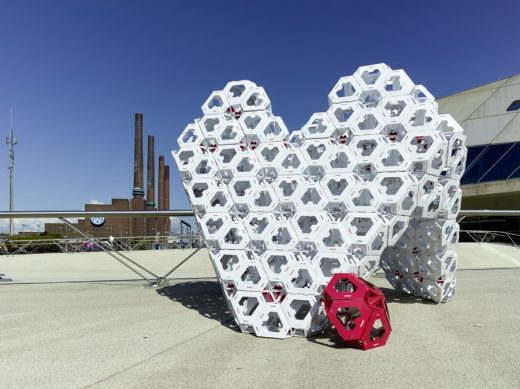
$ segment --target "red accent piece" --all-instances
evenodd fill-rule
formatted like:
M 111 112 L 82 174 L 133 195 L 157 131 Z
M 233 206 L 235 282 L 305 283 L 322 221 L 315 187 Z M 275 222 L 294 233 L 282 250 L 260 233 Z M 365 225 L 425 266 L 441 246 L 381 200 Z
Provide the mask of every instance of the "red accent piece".
M 339 273 L 334 275 L 324 291 L 323 299 L 325 310 L 329 319 L 343 340 L 348 344 L 354 347 L 366 350 L 385 345 L 391 332 L 391 328 L 388 310 L 383 293 L 373 285 L 351 273 Z
M 392 130 L 389 134 L 389 138 L 391 142 L 395 142 L 397 139 L 397 134 L 398 136 L 397 132 L 393 131 Z

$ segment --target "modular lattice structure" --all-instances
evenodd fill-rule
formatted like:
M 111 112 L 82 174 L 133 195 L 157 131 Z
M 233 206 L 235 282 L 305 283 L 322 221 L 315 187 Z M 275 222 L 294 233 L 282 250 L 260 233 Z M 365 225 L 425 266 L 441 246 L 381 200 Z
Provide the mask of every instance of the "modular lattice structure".
M 226 298 L 241 330 L 268 337 L 305 336 L 321 330 L 329 323 L 324 311 L 323 292 L 335 273 L 353 273 L 366 280 L 381 267 L 392 286 L 407 293 L 437 302 L 444 302 L 454 294 L 457 257 L 453 248 L 458 239 L 457 215 L 461 200 L 460 179 L 464 171 L 467 152 L 463 130 L 451 116 L 438 114 L 436 101 L 424 86 L 414 84 L 403 70 L 393 70 L 384 64 L 360 67 L 352 76 L 342 77 L 330 92 L 328 111 L 313 114 L 301 130 L 289 132 L 281 117 L 273 115 L 270 101 L 264 89 L 249 81 L 229 82 L 223 90 L 213 92 L 202 107 L 203 117 L 189 124 L 178 139 L 179 147 L 173 154 Z

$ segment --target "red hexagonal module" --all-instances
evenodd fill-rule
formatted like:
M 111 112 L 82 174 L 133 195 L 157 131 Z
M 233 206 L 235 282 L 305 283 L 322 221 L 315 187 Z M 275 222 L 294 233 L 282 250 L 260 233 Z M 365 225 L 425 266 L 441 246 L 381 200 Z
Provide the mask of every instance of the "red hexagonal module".
M 385 345 L 391 332 L 391 328 L 388 310 L 383 293 L 373 285 L 351 273 L 336 273 L 324 290 L 324 300 L 325 310 L 329 319 L 345 342 L 354 347 L 366 350 Z

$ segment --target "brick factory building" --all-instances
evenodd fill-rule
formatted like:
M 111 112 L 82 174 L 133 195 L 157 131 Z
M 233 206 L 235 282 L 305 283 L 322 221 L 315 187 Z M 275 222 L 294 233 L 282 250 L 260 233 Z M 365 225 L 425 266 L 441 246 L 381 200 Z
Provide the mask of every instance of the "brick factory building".
M 166 210 L 170 208 L 169 189 L 169 166 L 164 164 L 164 156 L 159 156 L 157 201 L 156 203 L 154 137 L 149 135 L 147 139 L 147 182 L 146 193 L 144 186 L 143 139 L 143 117 L 142 113 L 135 113 L 134 178 L 134 185 L 131 199 L 112 199 L 111 204 L 85 204 L 85 211 L 121 211 Z M 112 217 L 92 223 L 90 219 L 79 219 L 75 226 L 84 232 L 96 237 L 101 238 L 112 236 L 117 237 L 125 237 L 164 236 L 169 234 L 170 228 L 170 219 L 166 217 L 155 218 L 135 217 Z M 45 223 L 44 232 L 59 234 L 63 237 L 70 238 L 82 237 L 69 226 L 62 223 Z

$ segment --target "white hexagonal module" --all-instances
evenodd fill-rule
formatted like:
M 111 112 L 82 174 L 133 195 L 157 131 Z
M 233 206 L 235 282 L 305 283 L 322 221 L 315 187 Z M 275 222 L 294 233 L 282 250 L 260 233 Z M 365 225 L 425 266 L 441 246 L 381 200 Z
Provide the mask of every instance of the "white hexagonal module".
M 236 106 L 240 105 L 244 100 L 250 90 L 257 87 L 256 83 L 246 80 L 242 80 L 238 81 L 234 81 L 227 83 L 223 90 L 225 96 L 229 104 L 229 105 Z
M 231 170 L 237 163 L 242 154 L 242 148 L 238 145 L 224 145 L 219 147 L 211 154 L 216 163 L 219 170 L 226 169 Z
M 248 90 L 245 94 L 244 98 L 240 105 L 242 112 L 257 111 L 266 111 L 271 112 L 271 104 L 269 99 L 263 87 L 255 87 Z
M 305 185 L 299 187 L 297 195 L 295 199 L 294 204 L 297 210 L 306 211 L 318 211 L 323 210 L 327 203 L 327 198 L 323 189 L 319 183 L 312 183 L 310 182 Z
M 391 70 L 384 75 L 382 79 L 382 84 L 381 93 L 383 97 L 388 97 L 404 95 L 409 95 L 414 89 L 415 85 L 408 76 L 403 70 Z
M 180 172 L 185 173 L 191 173 L 194 167 L 193 163 L 198 156 L 203 154 L 203 153 L 198 145 L 194 146 L 184 147 L 181 149 L 172 151 L 172 155 L 175 161 Z
M 234 205 L 230 194 L 228 190 L 226 185 L 218 182 L 209 188 L 208 199 L 204 204 L 206 212 L 215 213 L 226 213 L 231 211 Z
M 178 140 L 179 147 L 183 148 L 189 146 L 198 147 L 202 139 L 203 135 L 202 131 L 197 122 L 189 124 L 183 131 L 179 137 Z
M 405 96 L 386 97 L 381 99 L 378 104 L 377 108 L 387 122 L 394 122 L 408 123 L 412 110 L 415 105 L 415 101 L 409 96 L 403 95 Z
M 294 250 L 298 241 L 298 237 L 292 226 L 290 222 L 286 220 L 279 220 L 275 223 L 271 224 L 266 232 L 266 237 L 265 242 L 268 249 L 273 250 Z
M 232 221 L 227 224 L 221 238 L 218 239 L 221 249 L 226 250 L 244 250 L 248 246 L 249 242 L 249 238 L 243 225 L 241 221 L 235 220 L 237 221 Z
M 395 215 L 390 218 L 387 223 L 388 225 L 388 246 L 394 246 L 403 235 L 407 228 L 409 224 L 409 217 L 405 216 Z
M 379 208 L 382 202 L 381 196 L 379 192 L 376 187 L 370 184 L 370 182 L 364 182 L 357 185 L 353 192 L 351 196 L 343 198 L 344 201 L 348 208 L 349 209 L 355 212 L 366 212 L 375 213 Z
M 257 157 L 257 158 L 261 167 L 264 168 L 278 167 L 284 154 L 285 146 L 283 142 L 268 142 L 262 143 L 253 151 Z
M 316 238 L 316 245 L 319 251 L 334 252 L 346 252 L 347 249 L 352 242 L 351 238 L 344 228 L 341 222 L 332 221 L 323 226 L 320 230 Z
M 231 279 L 235 279 L 244 272 L 247 267 L 249 262 L 244 252 L 236 250 L 231 250 L 221 249 L 218 254 L 214 255 L 213 261 L 218 271 L 222 278 Z
M 363 257 L 373 255 L 380 255 L 383 250 L 387 247 L 388 227 L 388 220 L 377 214 L 367 213 L 352 213 L 347 215 L 346 219 L 342 222 L 352 242 L 352 252 L 355 256 L 355 250 L 361 251 Z
M 350 128 L 354 136 L 373 135 L 377 135 L 381 133 L 383 126 L 385 122 L 380 113 L 377 109 L 373 108 L 369 108 L 360 113 L 355 119 L 355 121 Z
M 326 113 L 314 113 L 310 118 L 306 124 L 302 127 L 301 131 L 305 139 L 323 139 L 330 138 L 333 134 L 336 129 L 334 125 L 329 117 Z
M 261 292 L 268 286 L 269 280 L 261 264 L 257 261 L 249 261 L 243 269 L 238 274 L 235 279 L 237 290 L 256 291 Z
M 410 215 L 414 210 L 417 205 L 418 185 L 418 181 L 415 177 L 408 173 L 379 173 L 374 180 L 374 184 L 378 187 L 381 195 L 381 200 L 385 206 L 393 208 L 391 210 L 392 214 L 399 215 Z
M 321 285 L 327 285 L 330 280 L 335 273 L 357 273 L 359 262 L 353 257 L 345 252 L 340 253 L 336 252 L 319 252 L 311 261 L 313 268 L 320 279 Z
M 408 114 L 409 115 L 408 122 L 410 124 L 410 128 L 413 132 L 418 131 L 427 131 L 434 130 L 438 125 L 438 116 L 435 102 L 429 102 L 424 104 L 416 104 L 410 107 Z
M 377 156 L 381 153 L 384 142 L 382 135 L 363 135 L 363 136 L 355 136 L 351 143 L 351 149 L 355 157 L 355 159 L 358 163 L 370 163 L 374 162 Z
M 267 231 L 269 231 L 270 226 L 277 222 L 273 214 L 272 213 L 256 212 L 251 212 L 243 219 L 243 223 L 249 236 L 251 240 L 261 240 L 265 239 Z
M 252 111 L 250 112 L 244 112 L 239 119 L 239 123 L 244 134 L 254 136 L 252 135 L 258 136 L 262 129 L 264 129 L 272 116 L 271 112 L 261 111 Z
M 288 175 L 302 175 L 304 171 L 308 166 L 306 161 L 303 155 L 299 149 L 289 146 L 282 149 L 282 155 L 280 158 L 280 163 L 277 167 L 278 174 L 281 176 Z
M 212 179 L 216 175 L 218 168 L 214 160 L 212 155 L 208 154 L 197 154 L 193 159 L 191 163 L 192 169 L 192 174 L 199 179 Z
M 302 153 L 306 161 L 309 166 L 323 166 L 331 152 L 333 144 L 330 139 L 310 139 L 304 141 L 301 147 Z
M 353 77 L 363 89 L 368 88 L 379 89 L 379 90 L 383 88 L 386 76 L 391 70 L 386 64 L 380 63 L 382 64 L 377 64 L 359 67 L 353 75 Z
M 266 123 L 259 128 L 257 135 L 261 142 L 279 142 L 286 141 L 289 133 L 282 118 L 275 116 L 271 116 L 266 122 Z
M 462 194 L 458 180 L 446 179 L 441 182 L 442 186 L 442 192 L 440 206 L 440 211 L 445 213 L 445 217 L 448 219 L 452 219 L 456 217 L 460 209 Z
M 238 159 L 234 159 L 231 169 L 234 177 L 254 177 L 257 175 L 260 168 L 260 163 L 254 151 L 250 150 L 243 150 L 240 154 Z
M 378 150 L 378 155 L 374 159 L 374 164 L 378 173 L 395 172 L 409 172 L 412 168 L 412 162 L 408 155 L 408 151 L 404 145 L 400 143 L 383 143 Z
M 351 173 L 358 162 L 355 155 L 349 148 L 345 147 L 336 147 L 331 150 L 332 152 L 328 155 L 326 160 L 323 166 L 327 174 Z
M 230 300 L 236 319 L 240 325 L 253 325 L 261 314 L 266 305 L 261 292 L 249 291 L 244 291 L 238 290 L 234 296 Z
M 415 99 L 417 102 L 422 103 L 430 101 L 435 101 L 435 99 L 433 95 L 422 85 L 415 85 L 411 93 L 411 94 Z
M 443 169 L 446 160 L 447 146 L 445 139 L 441 133 L 436 131 L 427 131 L 421 132 L 410 133 L 405 136 L 402 143 L 407 147 L 409 157 L 412 161 L 412 173 L 421 175 L 424 174 L 440 175 Z
M 327 114 L 333 125 L 337 129 L 342 129 L 344 134 L 344 131 L 350 128 L 357 120 L 359 114 L 363 112 L 364 108 L 362 104 L 358 102 L 352 102 L 348 103 L 335 104 L 331 105 L 327 111 Z
M 214 91 L 208 98 L 203 105 L 202 108 L 204 115 L 221 114 L 225 113 L 230 104 L 222 91 Z
M 313 317 L 315 317 L 320 306 L 320 304 L 314 296 L 302 295 L 296 295 L 292 296 L 290 295 L 280 304 L 289 322 L 291 329 L 290 334 L 293 336 L 307 336 L 309 333 Z
M 263 184 L 258 184 L 255 188 L 251 195 L 247 200 L 247 204 L 251 212 L 273 212 L 276 208 L 278 204 L 278 199 L 271 185 Z
M 294 254 L 290 251 L 280 250 L 267 250 L 260 258 L 260 262 L 270 281 L 285 283 L 287 280 L 293 269 L 297 264 Z
M 317 235 L 321 227 L 327 224 L 330 220 L 326 212 L 318 211 L 297 211 L 295 215 L 291 218 L 291 222 L 294 229 L 299 239 L 299 240 L 312 242 Z
M 318 289 L 320 285 L 321 278 L 316 273 L 312 265 L 310 264 L 302 264 L 298 266 L 293 266 L 293 267 L 285 281 L 286 288 L 289 295 L 316 295 Z
M 331 91 L 328 96 L 329 105 L 347 102 L 355 101 L 359 98 L 362 88 L 353 76 L 347 76 L 339 79 Z
M 354 192 L 354 189 L 358 182 L 354 175 L 350 174 L 326 174 L 321 181 L 320 184 L 326 197 L 329 202 L 341 202 L 347 197 L 351 197 Z
M 281 338 L 285 338 L 289 336 L 289 332 L 291 328 L 289 323 L 280 305 L 278 304 L 267 304 L 258 319 L 253 325 L 256 335 L 260 337 Z
M 188 195 L 190 201 L 194 206 L 199 205 L 203 206 L 208 203 L 212 194 L 214 194 L 217 183 L 215 180 L 209 179 L 194 178 L 186 187 L 186 191 Z
M 230 121 L 225 122 L 223 126 L 219 126 L 216 132 L 216 140 L 219 146 L 226 145 L 241 145 L 245 144 L 245 135 L 242 130 L 238 122 L 229 120 Z
M 300 188 L 307 184 L 305 180 L 302 176 L 294 175 L 289 175 L 285 176 L 280 176 L 271 184 L 276 193 L 276 195 L 280 202 L 293 203 L 296 199 L 299 193 Z
M 228 214 L 222 213 L 207 213 L 198 219 L 198 223 L 202 233 L 205 239 L 217 240 L 223 237 L 224 232 L 225 234 L 226 226 L 231 222 L 231 218 Z
M 203 135 L 203 137 L 208 138 L 217 139 L 218 134 L 224 131 L 228 124 L 233 124 L 235 121 L 223 114 L 215 114 L 211 115 L 207 115 L 197 121 L 197 123 Z

